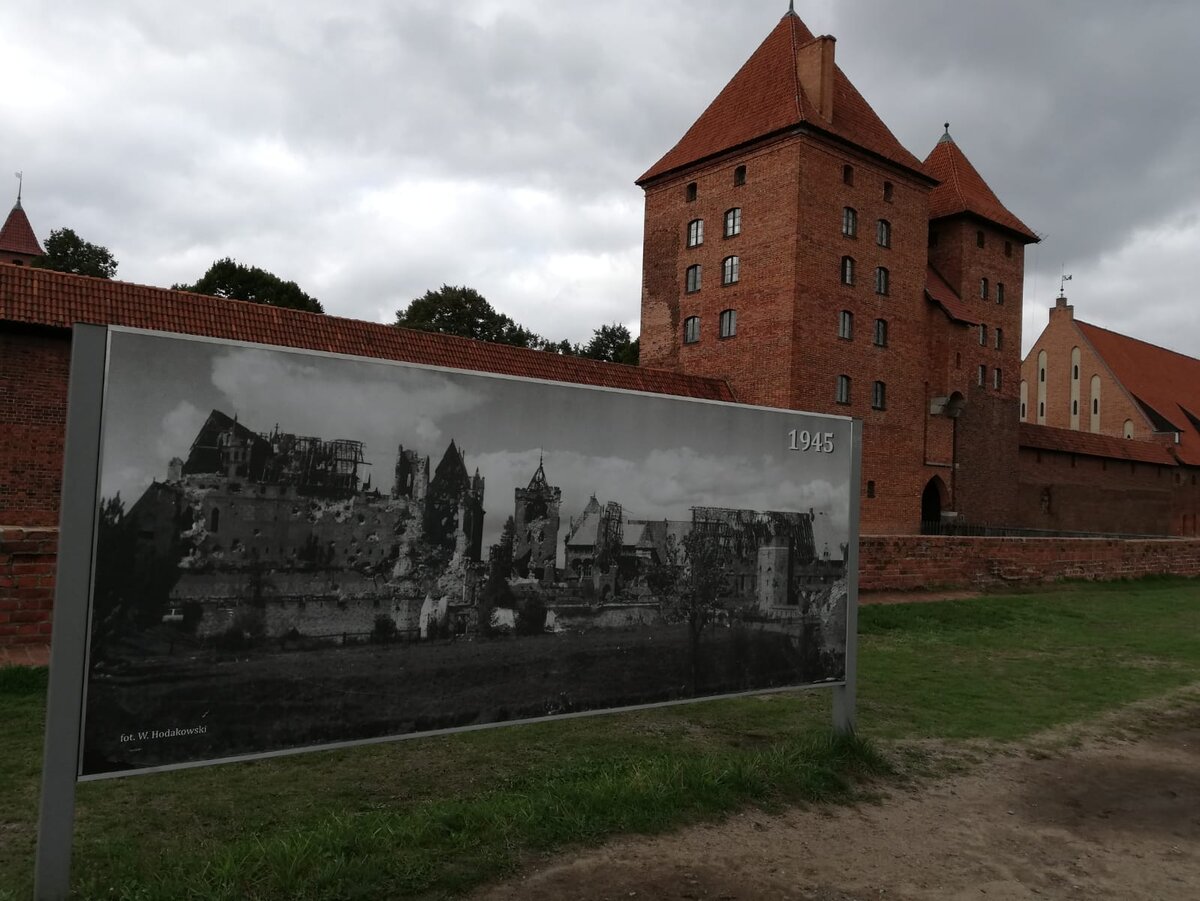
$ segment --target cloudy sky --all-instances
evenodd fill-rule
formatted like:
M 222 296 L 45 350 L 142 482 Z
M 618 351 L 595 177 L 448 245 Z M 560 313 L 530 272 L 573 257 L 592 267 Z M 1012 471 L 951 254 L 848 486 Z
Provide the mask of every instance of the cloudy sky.
M 159 285 L 196 280 L 215 258 L 230 256 L 295 280 L 334 314 L 387 321 L 409 300 L 444 283 L 470 285 L 519 322 L 549 337 L 583 340 L 602 322 L 638 327 L 643 197 L 633 181 L 675 142 L 787 10 L 785 0 L 615 0 L 587 3 L 540 0 L 364 0 L 347 5 L 305 0 L 200 4 L 163 0 L 35 0 L 4 20 L 5 48 L 0 57 L 0 162 L 25 174 L 24 205 L 40 238 L 65 225 L 114 251 L 124 280 Z M 1200 279 L 1200 97 L 1194 83 L 1200 5 L 1188 0 L 1012 0 L 992 4 L 917 0 L 797 0 L 796 9 L 814 32 L 838 36 L 838 62 L 906 146 L 923 159 L 949 119 L 955 138 L 1009 208 L 1046 239 L 1028 257 L 1024 346 L 1041 330 L 1065 265 L 1077 316 L 1193 355 L 1200 351 L 1200 319 L 1193 294 Z
M 542 456 L 548 481 L 562 489 L 563 535 L 568 517 L 580 515 L 590 496 L 621 503 L 627 518 L 687 520 L 694 505 L 817 513 L 813 536 L 835 554 L 848 532 L 850 433 L 846 419 L 512 379 L 140 333 L 116 332 L 112 340 L 106 387 L 101 493 L 106 498 L 120 493 L 129 508 L 153 480 L 165 478 L 169 459 L 185 457 L 210 411 L 216 408 L 260 434 L 279 426 L 283 432 L 362 441 L 373 486 L 390 492 L 398 444 L 429 457 L 433 473 L 452 439 L 464 453 L 468 470 L 485 478 L 485 544 L 494 543 L 514 506 L 514 488 L 527 486 Z M 828 453 L 809 449 L 816 433 L 829 434 Z M 799 431 L 792 451 L 791 429 Z

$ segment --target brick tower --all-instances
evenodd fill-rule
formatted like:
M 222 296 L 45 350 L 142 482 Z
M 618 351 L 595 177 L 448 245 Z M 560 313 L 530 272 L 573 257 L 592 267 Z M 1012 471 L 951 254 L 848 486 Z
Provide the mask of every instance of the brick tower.
M 862 529 L 867 532 L 914 532 L 923 519 L 961 510 L 956 482 L 964 482 L 960 419 L 970 398 L 966 382 L 951 384 L 946 359 L 964 368 L 980 319 L 963 299 L 964 279 L 977 277 L 985 262 L 963 253 L 959 267 L 941 278 L 929 265 L 930 216 L 943 228 L 983 217 L 994 248 L 1015 235 L 1014 248 L 1035 238 L 998 203 L 984 209 L 981 198 L 994 197 L 980 178 L 959 209 L 948 201 L 934 208 L 940 177 L 903 147 L 835 63 L 835 38 L 813 35 L 794 12 L 789 11 L 678 143 L 637 181 L 646 197 L 641 342 L 641 365 L 727 379 L 741 402 L 851 416 L 864 420 Z M 1019 366 L 1020 280 L 1001 263 L 990 278 L 1011 280 L 1001 319 L 989 309 L 989 322 L 1000 323 L 1007 346 L 987 357 L 989 375 L 1003 360 L 1000 384 L 1016 398 Z M 1000 449 L 1016 465 L 1014 405 L 1011 448 Z M 940 163 L 943 144 L 930 159 Z
M 19 187 L 16 202 L 0 230 L 0 261 L 20 265 L 30 265 L 34 259 L 44 254 L 21 204 L 21 191 Z

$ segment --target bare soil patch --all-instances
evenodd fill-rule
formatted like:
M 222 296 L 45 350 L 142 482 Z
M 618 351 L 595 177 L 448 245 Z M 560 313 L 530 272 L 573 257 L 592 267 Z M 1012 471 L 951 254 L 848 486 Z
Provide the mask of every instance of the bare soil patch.
M 1193 692 L 1181 701 L 1117 718 L 1091 729 L 1089 734 L 1043 736 L 1031 744 L 985 749 L 962 775 L 918 777 L 876 801 L 853 806 L 794 809 L 776 817 L 751 810 L 719 824 L 690 828 L 664 837 L 623 839 L 598 849 L 545 861 L 522 878 L 475 893 L 476 901 L 703 899 L 707 901 L 859 901 L 945 899 L 1120 899 L 1124 901 L 1192 901 L 1200 896 L 1200 700 Z

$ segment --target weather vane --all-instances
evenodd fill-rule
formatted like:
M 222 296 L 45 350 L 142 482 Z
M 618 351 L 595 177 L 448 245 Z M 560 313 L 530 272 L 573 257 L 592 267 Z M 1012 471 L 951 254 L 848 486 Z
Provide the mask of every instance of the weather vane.
M 23 185 L 23 170 L 13 173 L 18 180 L 19 185 L 18 190 L 18 194 L 17 201 L 18 205 L 20 204 Z
M 1065 282 L 1072 280 L 1072 274 L 1066 274 L 1064 271 L 1061 277 L 1060 286 L 1060 291 L 1059 298 L 1065 298 Z

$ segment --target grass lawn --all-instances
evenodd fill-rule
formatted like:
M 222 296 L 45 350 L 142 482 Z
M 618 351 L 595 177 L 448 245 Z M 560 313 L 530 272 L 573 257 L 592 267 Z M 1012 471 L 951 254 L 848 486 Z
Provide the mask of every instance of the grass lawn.
M 860 610 L 860 740 L 835 740 L 829 735 L 829 691 L 797 692 L 496 730 L 79 785 L 73 880 L 79 896 L 130 899 L 440 897 L 513 872 L 526 858 L 623 832 L 654 832 L 724 814 L 750 804 L 773 808 L 792 802 L 851 799 L 855 777 L 887 775 L 889 742 L 909 738 L 1016 740 L 1050 727 L 1075 722 L 1200 681 L 1200 581 L 1156 580 L 1131 583 L 1066 585 L 1045 591 L 956 602 L 869 607 Z M 0 669 L 0 899 L 28 897 L 31 887 L 45 688 L 44 670 Z

